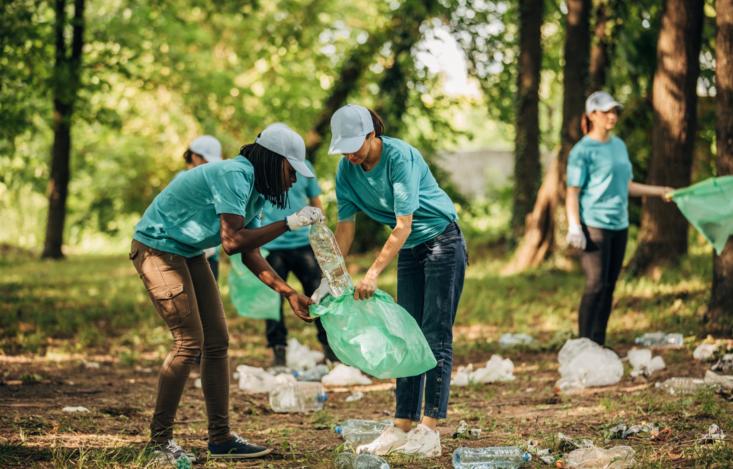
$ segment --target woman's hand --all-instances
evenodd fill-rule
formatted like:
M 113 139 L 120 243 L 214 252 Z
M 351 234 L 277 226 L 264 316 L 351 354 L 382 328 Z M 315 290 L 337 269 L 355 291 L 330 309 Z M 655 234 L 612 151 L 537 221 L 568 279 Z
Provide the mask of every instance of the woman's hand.
M 672 201 L 672 193 L 673 193 L 675 189 L 671 187 L 663 186 L 664 187 L 660 187 L 660 196 L 665 202 L 669 202 Z
M 357 300 L 365 300 L 371 297 L 375 292 L 377 288 L 377 275 L 372 274 L 371 271 L 368 271 L 364 278 L 356 285 L 354 293 L 354 298 Z
M 308 310 L 309 305 L 313 304 L 313 301 L 305 295 L 294 292 L 287 296 L 287 299 L 294 313 L 302 320 L 307 322 L 311 322 L 315 319 L 310 316 Z

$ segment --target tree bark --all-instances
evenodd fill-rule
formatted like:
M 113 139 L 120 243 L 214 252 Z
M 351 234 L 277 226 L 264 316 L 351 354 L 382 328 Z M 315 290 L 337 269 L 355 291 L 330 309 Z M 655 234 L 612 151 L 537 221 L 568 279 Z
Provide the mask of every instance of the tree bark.
M 519 5 L 520 24 L 519 45 L 519 68 L 517 78 L 517 101 L 514 176 L 514 184 L 512 226 L 514 232 L 519 235 L 528 215 L 532 210 L 541 181 L 541 168 L 539 144 L 539 89 L 542 54 L 541 33 L 544 0 L 520 0 Z
M 602 0 L 597 3 L 594 14 L 594 22 L 593 31 L 594 41 L 591 48 L 590 57 L 589 83 L 588 94 L 603 89 L 606 84 L 607 74 L 607 69 L 609 61 L 611 42 L 609 32 L 608 34 L 610 16 L 609 11 L 610 6 L 608 2 Z
M 48 187 L 49 208 L 47 218 L 46 234 L 42 258 L 63 259 L 62 245 L 66 213 L 66 202 L 70 177 L 71 125 L 74 107 L 80 81 L 84 26 L 84 0 L 74 0 L 74 17 L 72 21 L 72 35 L 71 54 L 67 55 L 67 46 L 64 34 L 66 23 L 66 0 L 55 0 L 55 38 L 56 46 L 53 76 L 53 126 L 54 138 L 51 155 L 51 172 Z
M 696 122 L 697 97 L 696 86 L 699 74 L 699 56 L 701 44 L 704 0 L 666 0 L 664 8 L 657 46 L 657 66 L 653 82 L 652 99 L 654 111 L 652 138 L 652 151 L 648 179 L 650 184 L 678 187 L 688 186 L 690 182 Z M 666 264 L 675 264 L 687 251 L 688 225 L 674 204 L 667 203 L 658 198 L 646 198 L 643 202 L 641 225 L 638 247 L 630 267 L 632 273 L 639 274 Z
M 564 53 L 565 62 L 563 84 L 563 119 L 561 133 L 561 146 L 555 161 L 550 165 L 538 193 L 536 203 L 526 222 L 524 235 L 513 258 L 502 272 L 506 274 L 513 274 L 538 265 L 554 251 L 556 237 L 555 232 L 558 226 L 557 218 L 564 219 L 562 210 L 565 194 L 565 187 L 564 183 L 567 158 L 571 148 L 581 137 L 580 121 L 584 110 L 585 91 L 587 87 L 589 62 L 590 36 L 589 20 L 591 5 L 591 0 L 567 0 L 567 8 Z
M 733 175 L 733 0 L 716 0 L 716 22 L 717 26 L 716 41 L 716 137 L 717 157 L 716 168 L 719 176 Z M 733 237 L 730 237 L 721 255 L 714 254 L 712 288 L 710 300 L 706 316 L 709 332 L 726 336 L 733 334 Z

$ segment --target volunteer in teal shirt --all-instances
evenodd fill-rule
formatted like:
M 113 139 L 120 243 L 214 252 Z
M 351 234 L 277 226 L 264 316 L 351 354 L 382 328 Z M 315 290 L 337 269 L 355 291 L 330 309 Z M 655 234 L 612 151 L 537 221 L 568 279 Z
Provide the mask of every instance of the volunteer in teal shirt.
M 589 96 L 586 102 L 586 111 L 583 117 L 583 130 L 586 135 L 574 146 L 570 153 L 567 165 L 567 191 L 566 206 L 569 228 L 567 238 L 568 244 L 583 251 L 581 262 L 586 278 L 586 284 L 579 308 L 579 336 L 589 338 L 601 345 L 605 344 L 607 325 L 611 312 L 615 285 L 623 263 L 628 234 L 628 196 L 653 196 L 664 197 L 671 192 L 671 188 L 641 184 L 633 182 L 633 173 L 626 146 L 622 140 L 610 133 L 617 123 L 620 104 L 607 93 L 600 91 Z
M 269 453 L 270 449 L 247 442 L 229 430 L 229 383 L 228 334 L 224 310 L 216 281 L 203 254 L 204 250 L 221 244 L 227 254 L 241 252 L 243 261 L 258 278 L 287 299 L 296 315 L 304 320 L 310 320 L 307 307 L 312 301 L 286 284 L 260 255 L 259 248 L 287 231 L 305 227 L 324 218 L 318 208 L 306 207 L 287 217 L 261 227 L 258 218 L 265 201 L 285 208 L 288 190 L 299 178 L 314 177 L 305 162 L 305 148 L 302 138 L 283 124 L 273 124 L 265 129 L 252 144 L 245 145 L 235 159 L 201 165 L 178 176 L 153 200 L 135 229 L 129 257 L 143 282 L 155 308 L 170 330 L 174 343 L 160 371 L 155 408 L 150 428 L 152 447 L 169 461 L 177 465 L 190 463 L 195 458 L 180 447 L 173 438 L 173 422 L 189 373 L 193 367 L 199 367 L 207 413 L 210 457 L 233 459 L 259 457 Z
M 384 124 L 377 114 L 363 106 L 347 105 L 338 110 L 331 118 L 332 139 L 329 153 L 343 155 L 336 176 L 339 221 L 336 230 L 336 238 L 343 255 L 348 254 L 355 235 L 355 214 L 360 211 L 374 220 L 392 228 L 390 236 L 363 279 L 355 286 L 355 299 L 367 299 L 375 292 L 379 275 L 397 256 L 397 302 L 416 319 L 437 361 L 437 366 L 423 375 L 397 379 L 395 425 L 387 428 L 374 442 L 359 447 L 357 451 L 384 454 L 394 451 L 406 454 L 436 457 L 442 453 L 437 424 L 447 416 L 452 364 L 452 329 L 462 289 L 467 261 L 465 242 L 456 221 L 457 217 L 452 201 L 437 183 L 419 151 L 404 141 L 383 135 Z M 313 297 L 317 302 L 329 288 L 325 281 Z

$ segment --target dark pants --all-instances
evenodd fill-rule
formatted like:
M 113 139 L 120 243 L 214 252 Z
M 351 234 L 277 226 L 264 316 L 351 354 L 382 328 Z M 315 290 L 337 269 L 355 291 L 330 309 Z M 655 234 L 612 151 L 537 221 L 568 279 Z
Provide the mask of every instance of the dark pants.
M 628 229 L 616 230 L 611 230 L 583 226 L 587 241 L 587 246 L 581 257 L 581 263 L 586 279 L 585 288 L 579 308 L 579 336 L 589 338 L 602 346 L 605 342 L 607 325 L 611 312 L 615 285 L 622 267 L 627 241 Z
M 214 276 L 215 280 L 218 280 L 219 265 L 219 261 L 218 258 L 209 257 L 207 260 Z
M 311 296 L 319 286 L 322 275 L 321 271 L 311 247 L 307 245 L 299 248 L 279 250 L 272 250 L 267 257 L 268 262 L 282 279 L 286 280 L 291 271 L 302 284 L 305 296 Z M 266 320 L 266 334 L 269 347 L 286 345 L 287 337 L 287 330 L 283 314 L 283 303 L 281 298 L 280 307 L 280 320 Z M 330 352 L 325 331 L 321 323 L 320 319 L 316 319 L 317 335 L 319 341 L 323 346 L 325 350 Z
M 153 249 L 133 240 L 129 257 L 143 282 L 157 311 L 171 332 L 174 342 L 160 370 L 155 408 L 150 429 L 152 441 L 163 443 L 172 438 L 175 415 L 191 369 L 200 367 L 202 385 L 208 419 L 209 442 L 216 444 L 230 440 L 228 411 L 229 403 L 229 378 L 228 347 L 229 339 L 224 310 L 217 284 L 204 255 L 189 258 Z
M 462 292 L 467 261 L 467 254 L 465 242 L 457 224 L 452 222 L 442 234 L 420 245 L 400 251 L 398 261 L 398 294 L 397 302 L 413 316 L 424 334 L 437 362 L 436 367 L 419 376 L 397 379 L 396 390 L 396 408 L 395 417 L 416 421 L 420 420 L 424 386 L 425 402 L 424 415 L 433 418 L 445 418 L 447 414 L 452 366 L 452 328 L 456 315 L 458 303 Z

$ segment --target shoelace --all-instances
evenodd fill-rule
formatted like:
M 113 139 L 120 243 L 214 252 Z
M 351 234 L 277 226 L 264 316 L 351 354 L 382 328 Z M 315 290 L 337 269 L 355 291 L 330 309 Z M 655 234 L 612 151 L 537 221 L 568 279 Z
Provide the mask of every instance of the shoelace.
M 243 438 L 237 434 L 236 433 L 232 433 L 232 435 L 234 438 L 234 442 L 240 444 L 249 444 L 248 440 L 247 440 Z

